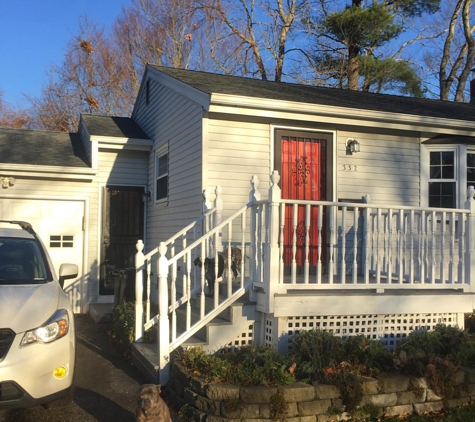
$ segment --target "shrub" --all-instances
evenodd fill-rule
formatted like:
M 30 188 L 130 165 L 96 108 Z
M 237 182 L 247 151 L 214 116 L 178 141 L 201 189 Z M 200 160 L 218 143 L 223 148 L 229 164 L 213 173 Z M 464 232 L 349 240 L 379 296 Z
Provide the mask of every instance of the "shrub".
M 455 365 L 471 365 L 475 360 L 475 352 L 474 345 L 467 333 L 456 327 L 452 327 L 439 324 L 435 327 L 433 331 L 414 331 L 398 346 L 397 350 L 398 364 L 404 371 L 412 375 L 421 376 L 425 374 L 427 365 L 433 364 L 434 359 L 448 360 Z
M 218 356 L 210 355 L 204 352 L 202 347 L 189 347 L 184 349 L 178 357 L 183 367 L 191 374 L 202 377 L 206 382 L 224 382 L 226 379 L 226 373 L 229 365 L 226 361 Z
M 452 398 L 454 391 L 454 376 L 456 372 L 456 365 L 448 359 L 444 359 L 437 357 L 435 357 L 430 364 L 427 365 L 423 374 L 426 379 L 428 384 L 438 395 L 447 399 Z
M 470 313 L 472 314 L 465 314 L 464 323 L 465 329 L 466 329 L 468 333 L 472 334 L 475 333 L 475 313 Z
M 289 365 L 289 361 L 286 357 L 279 354 L 274 350 L 264 346 L 257 347 L 253 346 L 245 346 L 233 352 L 223 353 L 219 355 L 210 355 L 204 352 L 201 347 L 188 348 L 184 350 L 179 358 L 183 366 L 188 372 L 201 377 L 210 382 L 227 382 L 240 385 L 288 385 L 295 381 L 294 375 L 288 371 Z
M 450 398 L 454 390 L 454 375 L 459 365 L 473 365 L 475 361 L 475 344 L 469 335 L 457 328 L 439 325 L 432 331 L 419 331 L 411 333 L 399 346 L 396 355 L 386 351 L 380 341 L 370 340 L 361 335 L 350 337 L 345 341 L 329 332 L 318 330 L 304 331 L 294 336 L 288 356 L 279 355 L 275 350 L 264 346 L 246 346 L 231 352 L 223 352 L 214 356 L 204 353 L 202 348 L 190 348 L 185 350 L 179 358 L 185 370 L 192 374 L 200 376 L 208 382 L 227 382 L 239 385 L 283 385 L 290 384 L 296 380 L 304 381 L 315 380 L 335 385 L 339 389 L 343 404 L 349 412 L 358 406 L 362 397 L 362 375 L 372 375 L 376 372 L 396 369 L 413 376 L 425 377 L 433 390 L 445 398 Z
M 321 380 L 326 383 L 334 385 L 338 388 L 342 402 L 345 407 L 347 412 L 350 412 L 357 408 L 363 397 L 362 379 L 359 370 L 347 362 L 342 362 L 341 364 L 332 367 L 326 368 L 322 371 Z
M 374 370 L 382 371 L 390 369 L 393 367 L 393 355 L 385 349 L 382 342 L 368 339 L 363 335 L 358 335 L 349 337 L 344 344 L 345 360 L 355 365 L 363 365 L 371 369 L 374 373 Z
M 422 376 L 426 378 L 429 385 L 436 393 L 447 399 L 452 397 L 454 386 L 454 375 L 459 365 L 472 365 L 475 361 L 475 347 L 468 334 L 459 328 L 442 325 L 437 325 L 433 331 L 422 331 L 412 332 L 399 346 L 397 350 L 397 363 L 401 370 L 409 375 Z
M 297 376 L 301 379 L 314 379 L 319 372 L 326 367 L 333 366 L 344 360 L 344 350 L 342 342 L 340 338 L 335 337 L 332 333 L 321 330 L 313 330 L 309 331 L 303 331 L 295 335 L 292 341 L 291 347 L 292 359 L 297 363 Z
M 225 355 L 227 359 L 232 365 L 233 369 L 227 378 L 228 382 L 244 385 L 285 385 L 292 384 L 295 380 L 294 375 L 288 371 L 291 363 L 287 357 L 280 354 L 275 350 L 266 346 L 245 346 Z
M 130 344 L 134 341 L 135 327 L 135 311 L 134 304 L 130 302 L 124 302 L 112 309 L 112 339 L 116 344 L 120 354 L 125 357 L 129 357 L 130 353 Z

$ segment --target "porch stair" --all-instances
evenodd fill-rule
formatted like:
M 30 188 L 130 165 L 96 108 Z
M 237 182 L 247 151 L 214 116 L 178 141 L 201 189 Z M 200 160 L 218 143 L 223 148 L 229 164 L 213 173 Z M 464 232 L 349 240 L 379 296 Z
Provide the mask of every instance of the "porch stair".
M 256 304 L 249 299 L 249 290 L 244 295 L 223 311 L 210 322 L 187 340 L 179 347 L 184 348 L 191 346 L 197 346 L 202 347 L 204 351 L 211 353 L 215 352 L 224 347 L 228 346 L 232 347 L 232 343 L 255 322 L 256 316 Z M 149 382 L 156 383 L 160 383 L 159 376 L 159 363 L 156 341 L 150 344 L 146 343 L 133 342 L 131 350 L 132 360 L 134 364 L 142 374 L 146 377 Z M 186 311 L 183 306 L 177 309 L 177 337 L 186 331 L 185 320 Z M 200 319 L 198 308 L 192 312 L 191 321 L 192 324 Z M 206 297 L 205 304 L 206 310 L 213 309 L 213 298 Z M 226 297 L 220 294 L 220 301 Z

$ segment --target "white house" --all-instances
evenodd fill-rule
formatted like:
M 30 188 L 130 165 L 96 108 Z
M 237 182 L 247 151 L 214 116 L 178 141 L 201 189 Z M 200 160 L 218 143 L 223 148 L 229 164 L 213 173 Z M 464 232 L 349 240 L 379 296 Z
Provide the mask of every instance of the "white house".
M 166 383 L 168 353 L 185 342 L 202 341 L 209 350 L 236 343 L 257 342 L 275 346 L 284 351 L 294 332 L 319 326 L 341 335 L 362 334 L 383 340 L 389 348 L 412 330 L 441 323 L 463 325 L 463 313 L 473 311 L 475 228 L 472 193 L 467 197 L 468 188 L 475 184 L 475 105 L 247 79 L 148 65 L 131 118 L 83 115 L 77 135 L 0 129 L 0 218 L 30 221 L 46 241 L 55 260 L 79 261 L 84 271 L 67 288 L 78 312 L 86 312 L 96 303 L 112 302 L 114 271 L 123 269 L 129 278 L 128 297 L 137 297 L 136 360 L 153 361 L 149 368 L 151 375 L 161 369 L 160 382 Z M 194 265 L 195 257 L 213 257 L 232 246 L 241 249 L 243 257 L 242 271 L 234 281 L 227 277 L 217 280 L 212 298 L 206 296 L 204 272 Z M 150 347 L 141 343 L 143 330 L 154 325 L 159 327 L 158 358 Z M 229 319 L 224 330 L 216 323 Z M 135 243 L 139 251 L 134 265 Z

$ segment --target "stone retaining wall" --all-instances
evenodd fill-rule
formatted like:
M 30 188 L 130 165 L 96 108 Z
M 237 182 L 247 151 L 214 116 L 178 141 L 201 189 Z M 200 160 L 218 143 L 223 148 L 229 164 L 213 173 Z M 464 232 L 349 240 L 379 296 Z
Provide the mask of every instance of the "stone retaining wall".
M 312 385 L 298 382 L 289 386 L 269 387 L 244 387 L 228 384 L 207 384 L 202 379 L 187 375 L 177 363 L 172 363 L 167 390 L 172 404 L 177 410 L 181 409 L 189 417 L 198 422 L 263 422 L 271 420 L 284 420 L 288 422 L 326 422 L 337 419 L 328 413 L 330 409 L 338 409 L 343 413 L 344 407 L 338 390 L 335 386 L 316 383 Z M 475 399 L 475 369 L 470 368 L 457 371 L 455 378 L 453 398 L 445 401 L 427 386 L 425 379 L 396 375 L 382 375 L 377 378 L 363 378 L 363 398 L 361 405 L 372 404 L 372 410 L 379 410 L 379 415 L 394 416 L 416 413 L 421 414 L 432 411 L 438 411 L 445 407 L 457 407 Z M 340 419 L 350 419 L 349 414 L 342 413 Z

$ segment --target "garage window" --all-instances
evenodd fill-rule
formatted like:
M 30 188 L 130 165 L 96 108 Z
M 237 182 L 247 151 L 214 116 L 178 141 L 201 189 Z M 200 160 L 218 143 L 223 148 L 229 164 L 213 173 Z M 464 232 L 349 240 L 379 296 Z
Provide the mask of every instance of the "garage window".
M 74 236 L 72 235 L 51 235 L 50 238 L 50 242 L 49 244 L 50 248 L 72 248 L 74 245 L 73 240 Z

